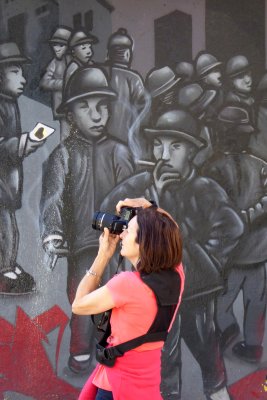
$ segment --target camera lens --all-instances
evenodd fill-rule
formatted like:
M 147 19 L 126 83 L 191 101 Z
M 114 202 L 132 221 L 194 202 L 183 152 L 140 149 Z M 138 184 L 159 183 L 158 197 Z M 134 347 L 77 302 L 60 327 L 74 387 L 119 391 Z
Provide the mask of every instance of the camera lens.
M 121 220 L 121 218 L 120 217 L 113 214 L 99 212 L 95 212 L 93 217 L 92 224 L 92 228 L 96 230 L 104 231 L 105 226 L 112 233 L 116 234 L 120 234 L 122 231 L 125 224 L 125 221 Z

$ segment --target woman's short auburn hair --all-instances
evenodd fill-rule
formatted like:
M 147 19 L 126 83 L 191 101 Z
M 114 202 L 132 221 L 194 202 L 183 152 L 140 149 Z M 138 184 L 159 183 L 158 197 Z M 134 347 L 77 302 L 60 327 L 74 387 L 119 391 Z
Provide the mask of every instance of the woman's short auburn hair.
M 182 241 L 180 231 L 177 224 L 167 212 L 159 208 L 153 206 L 145 209 L 138 210 L 137 215 L 138 231 L 136 240 L 139 245 L 140 255 L 140 259 L 137 265 L 137 270 L 140 272 L 150 273 L 162 270 L 174 269 L 181 263 L 182 257 Z

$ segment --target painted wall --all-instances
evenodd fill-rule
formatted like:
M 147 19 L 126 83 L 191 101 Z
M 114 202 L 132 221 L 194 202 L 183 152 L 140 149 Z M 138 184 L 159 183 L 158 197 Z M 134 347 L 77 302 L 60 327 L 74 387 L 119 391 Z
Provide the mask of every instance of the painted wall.
M 112 15 L 112 23 L 115 30 L 122 26 L 122 21 L 127 20 L 127 27 L 135 39 L 135 54 L 133 66 L 144 76 L 155 64 L 154 41 L 154 21 L 158 18 L 169 14 L 177 9 L 182 12 L 192 16 L 192 58 L 201 50 L 205 49 L 205 1 L 179 1 L 179 6 L 176 0 L 166 2 L 158 1 L 153 2 L 153 7 L 151 7 L 151 1 L 142 2 L 141 0 L 137 1 L 129 1 L 122 3 L 116 0 L 111 2 L 117 10 Z
M 0 300 L 0 398 L 14 400 L 76 399 L 95 363 L 94 353 L 95 331 L 89 317 L 74 319 L 70 304 L 79 281 L 96 256 L 98 232 L 91 230 L 92 216 L 95 210 L 112 211 L 119 198 L 142 196 L 153 198 L 173 215 L 180 226 L 184 241 L 184 264 L 186 275 L 186 288 L 180 314 L 164 347 L 161 390 L 163 398 L 204 400 L 207 394 L 224 399 L 242 400 L 265 399 L 267 390 L 266 373 L 266 210 L 267 141 L 266 136 L 266 77 L 264 73 L 266 55 L 265 24 L 266 6 L 263 0 L 254 1 L 250 19 L 247 9 L 252 5 L 246 0 L 229 3 L 223 11 L 211 1 L 193 0 L 100 1 L 92 0 L 66 1 L 0 0 L 0 11 Z M 88 68 L 85 80 L 76 55 L 72 90 L 93 91 L 87 86 L 99 78 L 118 99 L 96 109 L 104 127 L 88 129 L 91 119 L 76 113 L 55 115 L 54 98 L 61 98 L 66 82 L 65 67 L 74 61 L 71 52 L 57 63 L 57 72 L 53 71 L 55 55 L 49 42 L 58 26 L 73 29 L 73 23 L 84 28 L 90 45 L 90 33 L 99 39 L 91 45 L 95 54 L 82 66 Z M 39 121 L 56 130 L 44 141 L 31 141 L 28 135 Z M 218 25 L 213 23 L 215 17 L 220 21 L 220 11 L 226 28 L 236 32 L 236 50 Z M 107 59 L 107 45 L 111 35 L 120 29 L 119 46 Z M 105 280 L 111 277 L 116 267 L 116 259 L 111 264 Z M 12 39 L 16 41 L 20 49 L 4 44 Z M 128 45 L 127 52 L 121 45 L 121 34 Z M 96 113 L 91 99 L 86 106 Z M 21 21 L 17 33 L 13 21 Z M 25 63 L 25 56 L 32 58 L 32 64 Z M 71 92 L 66 91 L 64 99 L 71 99 Z M 15 63 L 10 66 L 6 51 Z M 253 33 L 257 32 L 257 47 Z

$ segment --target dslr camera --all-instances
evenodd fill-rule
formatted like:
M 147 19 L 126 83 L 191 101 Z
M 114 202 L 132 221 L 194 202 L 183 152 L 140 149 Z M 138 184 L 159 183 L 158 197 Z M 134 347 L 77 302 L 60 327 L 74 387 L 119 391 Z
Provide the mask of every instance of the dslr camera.
M 138 208 L 126 207 L 122 207 L 119 215 L 112 214 L 98 211 L 94 213 L 92 224 L 92 228 L 96 230 L 104 231 L 104 227 L 108 228 L 109 232 L 113 234 L 120 235 L 123 231 L 127 227 L 130 220 L 136 215 Z

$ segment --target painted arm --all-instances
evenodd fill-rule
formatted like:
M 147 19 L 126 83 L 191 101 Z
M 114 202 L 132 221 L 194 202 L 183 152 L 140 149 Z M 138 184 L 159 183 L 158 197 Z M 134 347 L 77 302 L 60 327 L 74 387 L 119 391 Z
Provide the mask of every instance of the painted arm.
M 58 248 L 64 241 L 64 217 L 63 215 L 66 204 L 65 191 L 67 183 L 68 165 L 68 155 L 66 149 L 60 149 L 55 150 L 44 164 L 43 169 L 42 191 L 40 205 L 40 221 L 41 235 L 44 244 L 49 251 L 49 242 L 55 240 L 60 242 Z
M 52 60 L 49 65 L 48 65 L 45 73 L 41 79 L 40 82 L 39 86 L 43 89 L 49 91 L 62 90 L 63 86 L 63 78 L 55 78 L 56 61 Z

